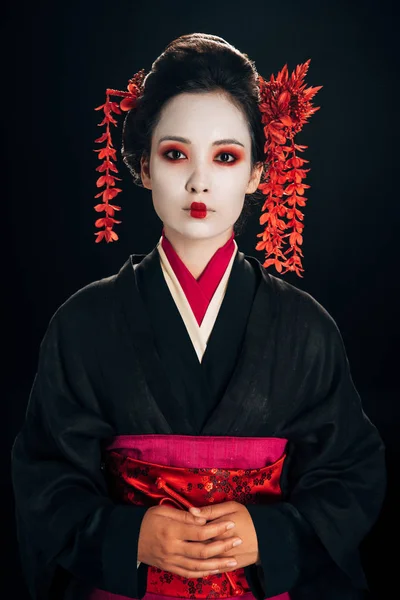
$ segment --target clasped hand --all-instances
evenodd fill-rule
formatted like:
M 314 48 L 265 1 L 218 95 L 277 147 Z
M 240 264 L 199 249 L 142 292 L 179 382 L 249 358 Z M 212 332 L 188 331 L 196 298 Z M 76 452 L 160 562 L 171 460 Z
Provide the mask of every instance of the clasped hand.
M 235 523 L 235 527 L 214 537 L 211 541 L 225 540 L 233 537 L 242 539 L 242 544 L 234 548 L 230 551 L 224 553 L 224 557 L 231 556 L 237 560 L 238 564 L 235 568 L 244 567 L 259 561 L 258 541 L 255 528 L 250 514 L 247 508 L 243 504 L 233 501 L 199 507 L 200 513 L 197 513 L 195 507 L 188 510 L 197 517 L 204 518 L 206 522 L 215 524 L 224 522 L 228 519 Z
M 138 560 L 147 564 L 187 578 L 201 578 L 217 572 L 229 572 L 253 564 L 259 560 L 257 536 L 250 513 L 245 506 L 234 501 L 230 501 L 200 508 L 201 514 L 195 517 L 193 509 L 186 511 L 164 504 L 151 507 L 146 511 L 142 521 L 138 543 Z M 227 523 L 234 523 L 234 527 L 228 530 Z M 234 541 L 241 541 L 240 545 L 233 547 Z M 237 564 L 228 565 L 233 559 Z

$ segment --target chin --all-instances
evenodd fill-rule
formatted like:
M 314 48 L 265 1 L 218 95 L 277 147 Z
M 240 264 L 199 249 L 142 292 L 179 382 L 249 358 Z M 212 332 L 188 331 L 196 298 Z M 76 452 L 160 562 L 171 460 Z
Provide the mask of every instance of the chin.
M 178 227 L 164 224 L 164 229 L 166 226 L 166 234 L 168 237 L 168 231 L 172 231 L 172 235 L 177 234 L 181 237 L 193 240 L 200 239 L 204 239 L 216 237 L 222 233 L 221 231 L 215 231 L 215 229 L 211 228 L 201 220 L 195 220 L 194 218 L 192 223 L 188 224 L 184 227 Z

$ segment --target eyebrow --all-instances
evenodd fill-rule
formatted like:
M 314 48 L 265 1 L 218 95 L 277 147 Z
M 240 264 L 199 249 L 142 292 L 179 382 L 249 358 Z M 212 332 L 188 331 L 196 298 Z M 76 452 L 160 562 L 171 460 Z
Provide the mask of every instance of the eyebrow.
M 239 145 L 245 148 L 244 144 L 233 138 L 227 138 L 225 139 L 217 140 L 212 143 L 213 146 L 228 144 L 234 144 Z M 189 139 L 179 136 L 173 136 L 167 135 L 160 138 L 159 143 L 159 144 L 163 141 L 168 140 L 172 140 L 177 141 L 188 144 L 191 144 L 191 141 Z

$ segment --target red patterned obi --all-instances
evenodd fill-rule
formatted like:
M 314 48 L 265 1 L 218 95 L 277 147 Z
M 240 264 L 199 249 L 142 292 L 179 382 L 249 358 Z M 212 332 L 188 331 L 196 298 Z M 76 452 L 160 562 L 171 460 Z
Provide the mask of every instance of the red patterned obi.
M 229 437 L 171 435 L 117 436 L 108 447 L 105 461 L 111 496 L 115 502 L 151 506 L 167 503 L 185 511 L 192 506 L 200 506 L 232 500 L 244 504 L 265 504 L 276 501 L 281 495 L 280 480 L 285 455 L 286 439 L 277 438 Z M 202 578 L 186 578 L 149 565 L 145 600 L 163 600 L 159 596 L 173 598 L 235 598 L 240 595 L 242 600 L 255 600 L 245 577 L 244 568 L 239 568 L 229 573 L 220 573 Z M 123 600 L 125 597 L 97 590 L 90 596 L 90 600 Z M 273 600 L 289 600 L 289 594 L 275 595 Z

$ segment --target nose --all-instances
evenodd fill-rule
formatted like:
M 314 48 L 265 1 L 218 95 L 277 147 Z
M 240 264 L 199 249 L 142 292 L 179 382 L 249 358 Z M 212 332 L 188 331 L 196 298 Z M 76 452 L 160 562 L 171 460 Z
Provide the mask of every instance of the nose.
M 210 188 L 210 184 L 204 168 L 199 167 L 194 170 L 189 178 L 188 178 L 186 186 L 186 191 L 193 193 L 193 192 L 200 193 L 207 192 Z

